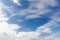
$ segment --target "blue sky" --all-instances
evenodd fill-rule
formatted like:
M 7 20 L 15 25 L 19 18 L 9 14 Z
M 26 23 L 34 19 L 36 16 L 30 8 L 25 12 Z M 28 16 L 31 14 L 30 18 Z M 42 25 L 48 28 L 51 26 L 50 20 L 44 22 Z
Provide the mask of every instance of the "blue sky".
M 0 0 L 0 37 L 1 35 L 0 39 L 3 40 L 60 40 L 60 35 L 59 37 L 60 33 L 59 35 L 60 31 L 60 1 L 58 0 Z

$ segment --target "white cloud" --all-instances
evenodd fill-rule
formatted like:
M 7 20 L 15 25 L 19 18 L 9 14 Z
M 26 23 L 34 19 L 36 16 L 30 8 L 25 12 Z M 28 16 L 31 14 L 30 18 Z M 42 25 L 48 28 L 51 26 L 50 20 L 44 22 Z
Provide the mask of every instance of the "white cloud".
M 9 35 L 11 34 L 7 34 L 5 33 L 0 35 L 1 36 L 0 39 L 3 40 L 9 40 L 7 39 L 12 40 L 60 40 L 60 38 L 59 34 L 54 34 L 54 33 L 46 37 L 42 37 L 38 35 L 40 34 L 36 32 L 20 32 L 20 33 L 16 35 L 17 34 L 13 34 Z
M 14 1 L 12 2 L 18 5 L 22 6 L 22 4 L 18 2 L 21 0 L 12 0 L 10 1 Z
M 9 24 L 6 22 L 0 22 L 0 33 L 8 32 L 13 31 L 19 28 L 19 26 L 15 24 Z
M 54 33 L 49 36 L 44 39 L 48 40 L 60 40 L 60 34 L 58 33 Z
M 1 11 L 3 12 L 1 13 L 0 14 L 0 33 L 3 33 L 13 31 L 19 28 L 19 26 L 15 24 L 10 24 L 7 22 L 9 19 L 10 18 L 6 17 L 3 11 L 4 10 L 0 10 Z
M 6 21 L 10 18 L 5 17 L 5 15 L 3 9 L 2 3 L 0 3 L 0 22 L 5 21 Z M 3 16 L 3 14 L 4 14 L 4 15 Z
M 5 4 L 0 3 L 0 8 L 1 6 L 0 11 L 0 33 L 3 33 L 13 31 L 19 28 L 20 27 L 16 24 L 10 24 L 7 22 L 9 19 L 9 17 L 6 17 L 6 15 L 3 9 L 5 7 L 6 8 L 8 6 L 3 5 Z
M 0 22 L 9 20 L 10 19 L 6 17 L 3 15 L 3 11 L 2 14 L 0 11 Z M 4 17 L 5 17 L 5 18 L 4 19 Z
M 35 14 L 36 15 L 33 14 L 31 15 L 29 15 L 24 18 L 28 19 L 39 18 L 39 16 Z

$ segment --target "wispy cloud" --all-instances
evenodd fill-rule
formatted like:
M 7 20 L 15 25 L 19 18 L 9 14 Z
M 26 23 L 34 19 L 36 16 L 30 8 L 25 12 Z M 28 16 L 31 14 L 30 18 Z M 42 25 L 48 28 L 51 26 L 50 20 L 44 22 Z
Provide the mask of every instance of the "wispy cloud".
M 57 6 L 58 3 L 57 2 L 56 0 L 45 0 L 45 1 L 44 0 L 33 0 L 31 1 L 31 0 L 28 0 L 30 4 L 30 6 L 26 9 L 25 10 L 21 10 L 20 12 L 18 12 L 20 16 L 24 16 L 27 19 L 35 18 L 36 17 L 37 18 L 37 17 L 40 17 L 40 15 L 49 13 L 50 14 L 49 12 L 51 12 L 51 9 L 49 8 L 49 6 L 54 7 Z M 27 16 L 26 15 L 27 15 Z M 26 16 L 26 17 L 25 16 Z

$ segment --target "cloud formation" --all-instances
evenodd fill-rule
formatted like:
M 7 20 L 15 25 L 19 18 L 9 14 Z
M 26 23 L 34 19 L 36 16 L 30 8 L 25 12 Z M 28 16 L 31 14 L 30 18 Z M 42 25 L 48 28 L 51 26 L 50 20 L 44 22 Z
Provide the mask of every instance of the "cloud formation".
M 13 17 L 14 15 L 20 15 L 20 16 L 24 16 L 25 17 L 25 19 L 37 18 L 40 17 L 40 15 L 46 14 L 52 11 L 50 9 L 48 9 L 48 7 L 49 5 L 53 7 L 55 7 L 57 5 L 56 0 L 27 0 L 32 3 L 30 3 L 30 7 L 26 9 L 22 10 L 16 14 L 14 14 L 13 8 L 10 8 L 10 7 L 0 3 L 0 40 L 60 40 L 60 37 L 58 33 L 57 34 L 54 33 L 52 33 L 52 27 L 56 26 L 58 24 L 58 22 L 60 22 L 60 19 L 59 18 L 60 18 L 60 16 L 57 16 L 60 15 L 60 12 L 58 11 L 58 12 L 54 13 L 54 15 L 51 16 L 50 18 L 53 19 L 49 22 L 46 24 L 37 28 L 35 31 L 31 31 L 31 32 L 19 32 L 17 31 L 21 26 L 18 25 L 18 24 L 10 24 L 7 22 L 10 18 L 9 17 L 6 17 L 6 14 L 4 10 L 6 10 L 9 11 L 11 13 L 11 17 Z M 42 33 L 51 34 L 46 37 L 43 37 L 41 36 Z M 14 3 L 18 4 L 18 5 L 21 5 L 19 4 L 18 0 L 13 0 Z M 28 15 L 26 16 L 26 15 Z M 12 11 L 11 10 L 12 10 Z M 58 35 L 57 34 L 58 34 Z

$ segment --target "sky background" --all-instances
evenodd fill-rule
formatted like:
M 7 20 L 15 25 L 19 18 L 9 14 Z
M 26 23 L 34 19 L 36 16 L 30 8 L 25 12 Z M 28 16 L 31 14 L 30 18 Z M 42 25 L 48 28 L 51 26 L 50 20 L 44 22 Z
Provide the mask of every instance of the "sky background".
M 60 40 L 60 0 L 0 0 L 0 40 Z

